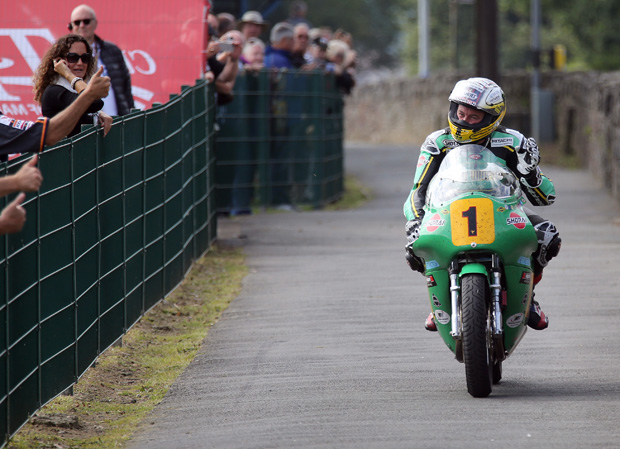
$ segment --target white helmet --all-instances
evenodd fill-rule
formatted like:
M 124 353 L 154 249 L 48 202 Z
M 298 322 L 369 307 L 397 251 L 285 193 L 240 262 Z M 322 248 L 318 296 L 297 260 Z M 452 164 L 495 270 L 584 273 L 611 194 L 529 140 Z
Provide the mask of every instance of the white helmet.
M 449 97 L 450 105 L 448 120 L 451 133 L 455 140 L 462 144 L 478 141 L 488 136 L 498 128 L 506 112 L 506 105 L 504 93 L 500 87 L 490 79 L 477 77 L 457 82 Z M 473 125 L 458 119 L 457 113 L 458 105 L 462 105 L 477 109 L 484 113 L 483 119 L 478 123 Z

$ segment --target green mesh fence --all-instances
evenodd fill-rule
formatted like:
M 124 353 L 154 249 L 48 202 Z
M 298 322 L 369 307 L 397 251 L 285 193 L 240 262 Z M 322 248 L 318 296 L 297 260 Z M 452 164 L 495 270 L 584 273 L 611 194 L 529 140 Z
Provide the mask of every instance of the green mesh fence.
M 213 125 L 215 118 L 213 94 L 207 83 L 199 82 L 195 87 L 186 88 L 165 104 L 117 119 L 107 137 L 93 128 L 42 152 L 39 165 L 45 179 L 39 193 L 29 195 L 24 205 L 27 212 L 27 221 L 22 233 L 0 237 L 0 448 L 26 422 L 31 414 L 76 382 L 102 351 L 114 343 L 147 311 L 178 285 L 195 260 L 207 251 L 216 237 L 215 166 Z M 26 158 L 22 157 L 0 168 L 0 176 L 15 171 Z
M 263 207 L 308 205 L 319 208 L 340 198 L 343 192 L 343 99 L 336 86 L 334 77 L 317 71 L 262 71 L 241 73 L 236 81 L 233 101 L 218 108 L 216 121 L 219 129 L 216 135 L 217 193 L 218 212 L 237 214 L 245 212 L 256 206 Z

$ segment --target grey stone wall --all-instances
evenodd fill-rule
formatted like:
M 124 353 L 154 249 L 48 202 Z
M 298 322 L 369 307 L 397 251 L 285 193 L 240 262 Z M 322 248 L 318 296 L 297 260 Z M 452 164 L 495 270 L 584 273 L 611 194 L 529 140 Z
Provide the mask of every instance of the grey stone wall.
M 575 155 L 582 165 L 588 168 L 620 201 L 620 72 L 600 73 L 596 72 L 544 73 L 541 79 L 541 88 L 553 93 L 553 117 L 549 118 L 555 132 L 555 140 L 562 151 L 569 155 Z M 425 137 L 434 130 L 447 126 L 448 96 L 456 81 L 474 75 L 468 74 L 437 74 L 427 79 L 409 78 L 397 78 L 357 86 L 351 96 L 346 99 L 345 118 L 346 139 L 352 141 L 420 145 Z M 506 94 L 508 112 L 503 124 L 518 129 L 525 134 L 530 133 L 530 75 L 525 72 L 503 74 L 500 84 Z

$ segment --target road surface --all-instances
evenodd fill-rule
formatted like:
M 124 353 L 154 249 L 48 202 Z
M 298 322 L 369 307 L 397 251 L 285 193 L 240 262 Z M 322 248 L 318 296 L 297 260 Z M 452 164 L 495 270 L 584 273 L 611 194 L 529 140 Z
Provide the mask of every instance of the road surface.
M 536 294 L 550 321 L 550 328 L 541 332 L 529 331 L 513 355 L 504 362 L 503 380 L 487 399 L 473 399 L 466 391 L 464 366 L 456 361 L 437 334 L 425 331 L 422 325 L 430 309 L 423 276 L 409 270 L 403 259 L 404 229 L 402 206 L 411 185 L 418 151 L 410 147 L 360 145 L 347 146 L 345 169 L 374 191 L 374 199 L 356 211 L 261 214 L 222 222 L 221 229 L 228 239 L 241 234 L 249 270 L 241 292 L 209 334 L 200 353 L 128 445 L 129 449 L 236 448 L 603 448 L 620 446 L 620 207 L 587 172 L 542 167 L 555 182 L 558 195 L 556 205 L 536 210 L 556 223 L 564 242 L 560 256 L 552 261 Z

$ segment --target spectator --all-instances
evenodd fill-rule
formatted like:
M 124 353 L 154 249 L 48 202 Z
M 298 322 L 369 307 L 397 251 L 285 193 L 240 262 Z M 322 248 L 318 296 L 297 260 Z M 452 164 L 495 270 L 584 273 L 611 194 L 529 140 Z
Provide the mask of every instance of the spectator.
M 246 43 L 243 49 L 242 55 L 240 59 L 243 64 L 245 70 L 257 70 L 264 67 L 265 44 L 258 38 L 250 38 Z
M 322 37 L 316 37 L 312 42 L 308 54 L 307 58 L 308 62 L 304 68 L 310 69 L 321 70 L 328 70 L 328 62 L 326 54 L 328 46 L 328 40 Z
M 239 61 L 244 45 L 245 39 L 239 30 L 232 30 L 225 34 L 220 38 L 219 45 L 228 44 L 232 44 L 232 49 L 221 52 L 216 57 L 219 63 L 224 64 L 221 72 L 215 81 L 216 92 L 218 93 L 218 104 L 221 105 L 232 101 L 232 94 L 240 63 Z
M 69 26 L 69 30 L 84 37 L 92 48 L 99 66 L 103 66 L 104 70 L 103 74 L 110 77 L 112 85 L 112 91 L 104 100 L 103 111 L 112 116 L 127 115 L 134 106 L 134 102 L 131 90 L 131 79 L 121 51 L 117 46 L 100 38 L 95 32 L 98 23 L 96 18 L 95 11 L 89 6 L 84 4 L 77 7 L 72 11 Z
M 326 52 L 326 56 L 328 61 L 327 70 L 333 72 L 336 77 L 336 84 L 343 94 L 350 94 L 352 89 L 355 85 L 354 71 L 355 59 L 355 55 L 344 41 L 333 39 L 328 44 Z
M 307 58 L 306 53 L 308 52 L 309 36 L 309 29 L 308 25 L 304 23 L 300 23 L 294 27 L 294 43 L 292 53 L 292 63 L 296 68 L 300 68 L 308 64 L 309 60 Z
M 236 29 L 236 21 L 235 17 L 231 14 L 226 12 L 224 12 L 217 15 L 217 19 L 219 20 L 218 35 L 223 35 L 228 32 Z
M 44 56 L 34 75 L 34 101 L 41 102 L 42 112 L 45 117 L 52 117 L 56 115 L 77 99 L 78 95 L 85 90 L 88 82 L 96 70 L 96 62 L 86 39 L 76 34 L 69 34 L 57 40 Z M 79 133 L 82 124 L 101 124 L 104 128 L 104 136 L 108 133 L 112 125 L 112 117 L 100 110 L 103 106 L 103 101 L 99 99 L 92 103 L 84 114 L 80 117 L 76 126 L 68 135 L 72 136 Z
M 68 135 L 75 126 L 82 115 L 93 102 L 104 97 L 108 94 L 110 86 L 110 78 L 101 76 L 103 69 L 99 68 L 89 83 L 76 100 L 64 110 L 52 118 L 39 118 L 36 122 L 32 122 L 14 119 L 4 115 L 0 111 L 0 161 L 6 161 L 8 154 L 16 153 L 39 152 L 43 150 L 44 145 L 52 145 Z
M 109 77 L 101 77 L 102 69 L 100 68 L 78 98 L 63 111 L 51 119 L 41 118 L 34 122 L 13 119 L 4 115 L 0 111 L 0 158 L 5 161 L 8 154 L 12 153 L 41 152 L 44 145 L 53 145 L 68 134 L 75 126 L 81 116 L 93 102 L 106 96 L 109 92 L 110 82 Z M 22 190 L 31 191 L 39 186 L 42 179 L 36 166 L 37 158 L 35 157 L 17 172 L 16 176 L 8 176 L 0 180 L 1 191 L 5 194 Z M 0 214 L 0 234 L 17 232 L 21 230 L 25 221 L 25 211 L 21 206 L 26 194 L 20 193 Z M 30 179 L 27 184 L 20 182 L 26 178 Z
M 269 25 L 268 22 L 264 21 L 262 15 L 257 11 L 248 11 L 244 13 L 238 25 L 239 30 L 241 31 L 246 41 L 252 37 L 259 38 Z
M 306 18 L 308 10 L 308 7 L 305 1 L 301 0 L 296 0 L 291 3 L 289 14 L 289 16 L 286 20 L 286 22 L 294 26 L 301 24 L 306 24 L 310 29 L 311 24 Z
M 208 14 L 207 19 L 208 28 L 209 34 L 210 37 L 214 37 L 218 38 L 221 34 L 219 31 L 220 22 L 218 16 L 217 16 L 213 14 Z
M 294 29 L 290 24 L 283 22 L 275 24 L 271 31 L 270 38 L 271 45 L 268 46 L 265 51 L 265 68 L 282 68 L 293 69 L 295 68 L 292 62 L 292 53 L 294 41 Z

